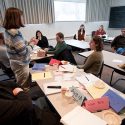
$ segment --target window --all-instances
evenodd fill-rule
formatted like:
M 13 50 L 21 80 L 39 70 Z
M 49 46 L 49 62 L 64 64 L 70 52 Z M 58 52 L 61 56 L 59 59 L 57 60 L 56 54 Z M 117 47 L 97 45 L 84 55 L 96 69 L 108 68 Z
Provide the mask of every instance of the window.
M 72 2 L 56 1 L 56 0 L 54 1 L 55 15 L 55 21 L 85 21 L 86 9 L 86 2 Z

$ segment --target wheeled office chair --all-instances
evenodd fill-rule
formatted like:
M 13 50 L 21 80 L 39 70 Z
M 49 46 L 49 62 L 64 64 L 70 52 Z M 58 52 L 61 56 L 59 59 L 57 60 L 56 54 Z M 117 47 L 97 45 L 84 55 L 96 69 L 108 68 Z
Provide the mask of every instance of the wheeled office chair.
M 104 61 L 103 61 L 100 71 L 97 76 L 97 77 L 101 78 L 102 73 L 104 64 Z

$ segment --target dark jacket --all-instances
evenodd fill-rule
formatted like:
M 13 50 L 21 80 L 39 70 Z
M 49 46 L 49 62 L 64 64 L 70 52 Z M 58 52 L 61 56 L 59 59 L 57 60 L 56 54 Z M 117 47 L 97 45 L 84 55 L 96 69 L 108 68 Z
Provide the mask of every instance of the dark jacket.
M 118 36 L 112 41 L 111 46 L 112 48 L 113 46 L 116 51 L 118 48 L 125 48 L 125 36 L 120 35 Z
M 16 96 L 13 95 L 12 91 L 16 86 L 17 88 L 17 84 L 15 83 L 0 82 L 0 125 L 22 125 L 26 124 L 27 125 L 31 125 L 35 124 L 37 125 L 36 118 L 34 117 L 34 113 L 31 112 L 34 112 L 33 108 L 32 101 L 28 95 L 25 92 L 21 92 Z
M 47 39 L 46 36 L 42 36 L 42 39 L 38 41 L 37 46 L 41 47 L 42 49 L 50 47 L 49 46 L 49 44 Z
M 54 58 L 58 58 L 60 53 L 64 51 L 67 47 L 67 43 L 66 45 L 65 41 L 61 42 L 62 43 L 59 42 L 57 43 L 55 47 L 55 48 L 51 49 L 46 53 L 48 54 L 54 54 Z
M 13 95 L 12 90 L 17 87 L 20 87 L 17 84 L 9 81 L 8 82 L 4 82 L 0 81 L 0 125 L 61 125 L 60 121 L 59 123 L 59 118 L 57 118 L 55 114 L 51 113 L 50 111 L 42 110 L 35 105 L 32 104 L 32 101 L 28 94 L 22 91 L 16 96 Z

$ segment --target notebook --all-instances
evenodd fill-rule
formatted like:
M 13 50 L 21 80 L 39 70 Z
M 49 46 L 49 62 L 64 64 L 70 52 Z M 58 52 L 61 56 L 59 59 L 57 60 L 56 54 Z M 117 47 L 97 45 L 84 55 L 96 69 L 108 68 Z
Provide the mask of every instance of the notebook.
M 109 89 L 103 96 L 108 96 L 110 101 L 110 105 L 112 108 L 113 109 L 118 113 L 122 110 L 125 109 L 125 98 L 121 97 L 120 95 L 113 91 Z
M 79 106 L 78 106 L 76 107 L 72 110 L 72 111 L 68 113 L 64 116 L 61 118 L 61 122 L 65 125 L 107 125 L 106 121 L 103 120 L 97 116 L 91 113 L 85 109 Z
M 35 63 L 32 68 L 32 70 L 43 70 L 41 71 L 45 70 L 45 65 L 47 64 L 43 63 Z

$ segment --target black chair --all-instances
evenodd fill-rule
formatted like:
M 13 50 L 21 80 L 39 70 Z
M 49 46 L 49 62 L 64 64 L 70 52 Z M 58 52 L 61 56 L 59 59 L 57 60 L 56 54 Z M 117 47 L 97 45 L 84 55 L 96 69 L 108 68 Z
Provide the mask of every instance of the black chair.
M 102 62 L 102 65 L 100 71 L 97 76 L 97 77 L 101 78 L 102 73 L 104 64 L 104 62 Z
M 121 75 L 125 76 L 125 71 L 120 70 L 116 69 L 115 68 L 112 72 L 110 83 L 110 86 L 112 86 L 116 85 L 117 82 L 121 80 L 123 81 L 124 80 L 125 82 L 125 78 L 121 78 L 117 79 L 112 85 L 112 81 L 114 72 L 115 72 Z
M 59 54 L 58 57 L 55 58 L 59 60 L 64 60 L 70 62 L 72 64 L 77 65 L 77 64 L 73 55 L 71 51 L 71 48 L 67 47 L 64 51 Z

